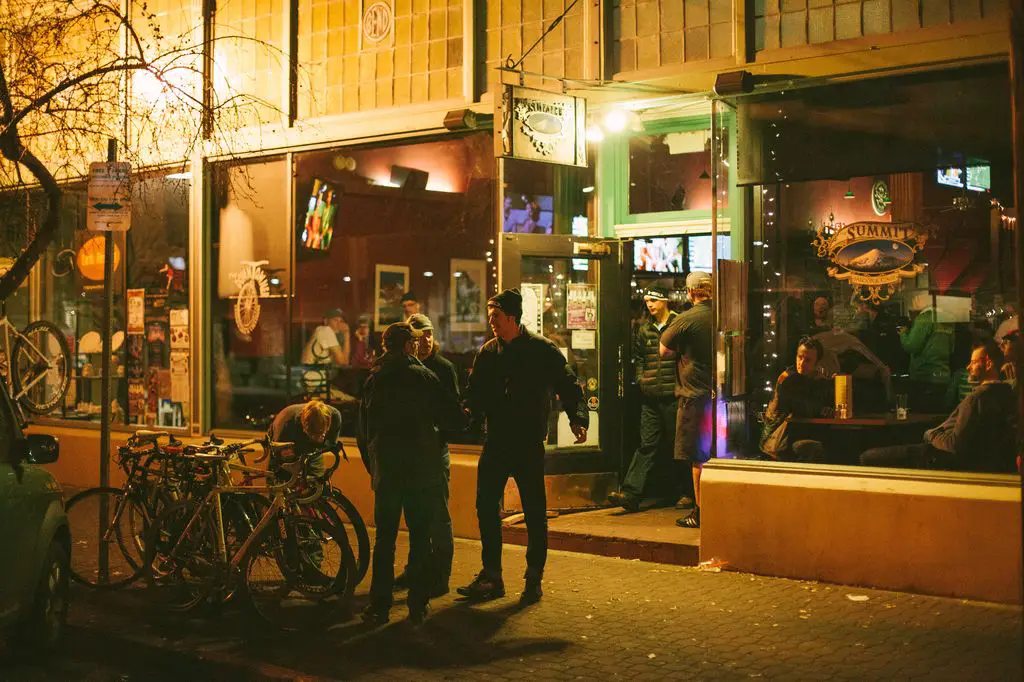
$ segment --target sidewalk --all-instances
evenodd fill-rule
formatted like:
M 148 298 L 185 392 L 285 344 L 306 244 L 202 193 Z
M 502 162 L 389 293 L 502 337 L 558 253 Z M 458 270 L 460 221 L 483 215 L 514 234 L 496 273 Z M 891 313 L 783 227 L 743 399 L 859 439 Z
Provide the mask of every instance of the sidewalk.
M 321 679 L 427 679 L 570 680 L 575 679 L 700 680 L 1021 680 L 1021 609 L 1013 607 L 796 581 L 556 551 L 550 554 L 541 603 L 521 610 L 516 601 L 525 565 L 523 547 L 505 546 L 507 598 L 471 607 L 457 602 L 454 593 L 432 602 L 431 616 L 419 632 L 402 623 L 407 611 L 400 602 L 392 611 L 392 624 L 372 631 L 354 620 L 334 625 L 327 632 L 301 636 L 253 630 L 249 614 L 228 612 L 219 617 L 173 618 L 155 615 L 142 588 L 110 594 L 75 589 L 70 619 L 72 627 L 62 655 L 30 666 L 0 667 L 0 680 Z M 468 582 L 479 565 L 479 543 L 458 539 L 452 587 Z M 404 534 L 398 554 L 400 565 L 407 554 Z M 363 604 L 369 579 L 358 589 Z

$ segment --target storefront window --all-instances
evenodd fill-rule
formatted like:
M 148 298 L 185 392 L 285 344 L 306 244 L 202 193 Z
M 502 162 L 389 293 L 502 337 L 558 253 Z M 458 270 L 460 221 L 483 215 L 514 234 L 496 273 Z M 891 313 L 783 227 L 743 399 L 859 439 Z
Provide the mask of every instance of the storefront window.
M 213 426 L 221 428 L 262 428 L 286 404 L 315 397 L 328 401 L 343 413 L 343 435 L 355 435 L 357 407 L 370 366 L 381 355 L 380 336 L 388 325 L 419 311 L 429 317 L 440 353 L 455 365 L 460 389 L 464 389 L 475 354 L 487 336 L 486 301 L 497 285 L 493 142 L 489 133 L 385 146 L 340 148 L 294 155 L 294 186 L 285 159 L 217 169 L 214 180 L 220 200 L 214 224 L 212 257 L 217 291 L 213 315 Z M 464 434 L 455 440 L 476 441 L 478 434 Z
M 583 236 L 595 236 L 598 228 L 595 221 L 595 187 L 593 167 L 581 168 L 507 158 L 504 162 L 504 179 L 502 231 L 506 233 L 527 234 L 557 234 Z
M 129 232 L 114 234 L 112 282 L 114 289 L 111 383 L 112 423 L 182 428 L 188 426 L 190 398 L 188 296 L 188 253 L 190 180 L 179 174 L 154 173 L 136 178 L 132 190 L 132 223 Z M 104 234 L 88 231 L 84 184 L 65 187 L 60 230 L 37 267 L 40 316 L 55 323 L 67 336 L 72 355 L 71 380 L 63 405 L 50 416 L 77 421 L 99 421 L 101 412 L 102 340 L 104 313 Z
M 212 178 L 214 198 L 211 237 L 211 282 L 213 303 L 211 309 L 212 393 L 211 400 L 212 426 L 219 428 L 243 428 L 264 427 L 274 413 L 289 402 L 287 350 L 288 295 L 292 246 L 288 226 L 290 179 L 287 164 L 283 158 L 258 163 L 217 167 Z
M 746 149 L 748 164 L 740 174 L 752 182 L 753 210 L 750 269 L 748 379 L 751 422 L 748 456 L 833 463 L 994 472 L 1015 472 L 1015 369 L 1005 356 L 1013 347 L 1017 324 L 1012 195 L 1013 174 L 1009 152 L 1009 103 L 1005 68 L 989 68 L 840 85 L 739 101 L 739 115 L 762 147 Z M 947 418 L 960 409 L 961 426 Z
M 711 131 L 707 128 L 664 133 L 635 134 L 629 138 L 629 213 L 634 214 L 692 210 L 711 211 Z

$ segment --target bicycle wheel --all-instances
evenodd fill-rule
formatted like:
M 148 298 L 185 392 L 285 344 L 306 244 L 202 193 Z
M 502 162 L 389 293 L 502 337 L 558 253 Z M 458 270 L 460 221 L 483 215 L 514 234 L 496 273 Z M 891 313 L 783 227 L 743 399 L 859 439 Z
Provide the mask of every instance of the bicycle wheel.
M 89 488 L 70 498 L 65 508 L 74 545 L 71 555 L 71 577 L 79 583 L 97 588 L 118 588 L 133 582 L 141 573 L 144 539 L 148 524 L 146 510 L 134 499 L 128 496 L 120 488 Z M 101 575 L 101 555 L 105 552 L 107 556 L 107 569 L 105 575 Z M 107 521 L 101 526 L 100 515 L 105 503 Z
M 70 381 L 69 363 L 70 352 L 66 338 L 57 326 L 45 320 L 38 320 L 28 325 L 16 338 L 13 348 L 13 361 L 10 366 L 14 394 L 25 409 L 37 414 L 46 414 L 57 408 L 67 392 Z
M 344 534 L 335 527 L 319 519 L 301 515 L 285 514 L 264 529 L 253 544 L 243 564 L 243 573 L 248 599 L 255 612 L 269 623 L 286 630 L 301 630 L 323 624 L 331 615 L 349 607 L 354 586 L 355 558 Z
M 210 592 L 220 571 L 215 528 L 203 511 L 193 520 L 200 503 L 189 500 L 171 505 L 160 514 L 150 527 L 146 540 L 145 567 L 147 586 L 155 601 L 166 610 L 180 612 L 191 610 L 200 604 Z
M 371 548 L 369 535 L 365 523 L 354 504 L 338 490 L 328 487 L 321 499 L 333 509 L 337 517 L 337 522 L 345 528 L 346 532 L 354 536 L 356 540 L 357 570 L 355 582 L 357 586 L 364 578 L 368 570 L 371 559 Z

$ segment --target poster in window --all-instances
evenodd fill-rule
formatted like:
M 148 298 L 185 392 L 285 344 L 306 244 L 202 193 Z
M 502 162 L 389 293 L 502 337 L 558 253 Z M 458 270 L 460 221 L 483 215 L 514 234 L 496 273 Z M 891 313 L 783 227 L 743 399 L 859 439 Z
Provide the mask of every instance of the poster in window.
M 450 290 L 451 328 L 452 332 L 480 332 L 486 330 L 486 262 L 482 260 L 452 258 L 450 264 L 451 269 Z
M 522 283 L 520 287 L 523 298 L 522 305 L 523 310 L 522 323 L 530 332 L 537 334 L 543 334 L 544 285 L 539 283 Z
M 375 299 L 374 322 L 375 330 L 381 331 L 389 325 L 404 320 L 404 315 L 401 303 L 401 297 L 408 290 L 409 282 L 409 268 L 405 266 L 379 264 L 375 266 Z
M 145 330 L 145 289 L 129 289 L 126 291 L 127 305 L 127 334 L 142 334 Z
M 566 312 L 568 329 L 597 329 L 597 290 L 595 285 L 583 284 L 567 284 L 567 291 Z

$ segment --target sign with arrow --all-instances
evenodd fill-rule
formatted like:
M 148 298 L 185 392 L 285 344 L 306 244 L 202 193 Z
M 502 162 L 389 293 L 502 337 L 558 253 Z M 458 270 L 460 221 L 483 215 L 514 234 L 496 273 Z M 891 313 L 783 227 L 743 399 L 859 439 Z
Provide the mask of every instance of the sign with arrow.
M 126 232 L 130 228 L 131 218 L 131 164 L 126 162 L 98 162 L 90 164 L 90 176 L 88 186 L 87 224 L 90 231 L 109 231 Z

